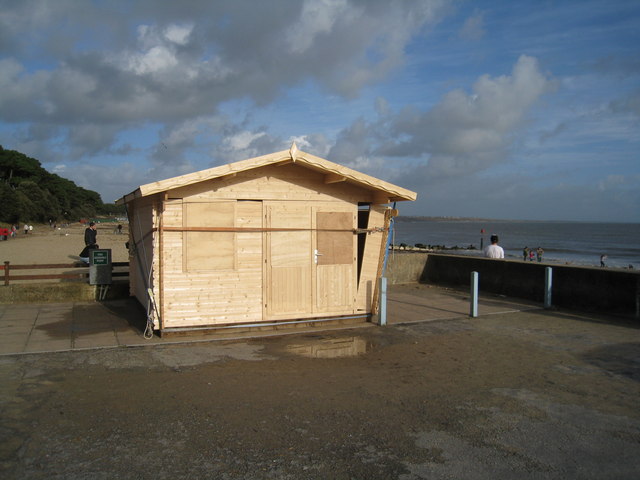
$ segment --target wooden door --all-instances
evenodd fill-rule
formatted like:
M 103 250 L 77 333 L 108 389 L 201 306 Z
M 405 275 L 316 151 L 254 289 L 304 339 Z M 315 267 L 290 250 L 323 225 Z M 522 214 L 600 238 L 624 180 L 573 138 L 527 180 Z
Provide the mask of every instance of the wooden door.
M 265 217 L 267 229 L 265 236 L 265 282 L 266 288 L 265 319 L 303 318 L 327 315 L 343 315 L 353 313 L 355 305 L 356 265 L 356 236 L 352 233 L 356 223 L 356 207 L 351 205 L 313 204 L 298 202 L 265 202 Z
M 315 209 L 316 231 L 316 243 L 314 252 L 316 272 L 315 304 L 316 312 L 339 314 L 353 313 L 356 276 L 356 244 L 357 238 L 353 231 L 355 223 L 355 213 L 352 209 L 348 211 L 336 211 L 336 207 L 319 207 Z
M 267 229 L 266 236 L 265 260 L 266 270 L 266 305 L 265 312 L 268 319 L 290 318 L 304 316 L 312 311 L 312 243 L 311 206 L 293 202 L 265 203 Z

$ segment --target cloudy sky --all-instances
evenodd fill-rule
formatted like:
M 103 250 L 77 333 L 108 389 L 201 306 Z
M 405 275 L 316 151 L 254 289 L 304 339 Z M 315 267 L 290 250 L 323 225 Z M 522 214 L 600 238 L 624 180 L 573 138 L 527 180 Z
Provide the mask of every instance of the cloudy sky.
M 98 193 L 109 203 L 145 183 L 289 148 L 294 139 L 300 149 L 419 192 L 417 202 L 399 205 L 403 214 L 551 220 L 640 221 L 640 2 L 636 0 L 495 1 L 397 0 L 92 0 L 0 0 L 0 145 L 37 158 L 45 168 Z

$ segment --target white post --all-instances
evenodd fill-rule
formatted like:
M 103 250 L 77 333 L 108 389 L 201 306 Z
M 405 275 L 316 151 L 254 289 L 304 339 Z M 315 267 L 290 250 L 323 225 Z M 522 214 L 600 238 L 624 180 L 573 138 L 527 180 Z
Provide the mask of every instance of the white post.
M 387 308 L 387 278 L 383 276 L 379 278 L 379 322 L 378 322 L 380 326 L 385 326 L 387 323 L 386 306 Z
M 545 267 L 545 283 L 544 304 L 544 308 L 549 309 L 552 305 L 552 267 Z
M 475 318 L 478 316 L 478 281 L 479 273 L 474 271 L 475 272 L 471 272 L 471 296 L 470 313 L 470 317 Z

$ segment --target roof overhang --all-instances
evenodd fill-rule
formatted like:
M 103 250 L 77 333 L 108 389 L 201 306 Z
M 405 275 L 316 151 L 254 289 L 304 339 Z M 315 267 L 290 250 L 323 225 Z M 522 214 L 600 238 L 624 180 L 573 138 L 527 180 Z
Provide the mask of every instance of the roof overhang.
M 121 205 L 142 197 L 146 197 L 193 184 L 236 174 L 253 169 L 273 165 L 293 163 L 318 172 L 324 174 L 324 183 L 348 182 L 374 192 L 374 196 L 381 201 L 375 203 L 386 203 L 398 201 L 414 201 L 417 197 L 416 193 L 390 183 L 310 154 L 297 149 L 294 142 L 290 149 L 270 154 L 212 168 L 143 185 L 116 201 L 116 205 Z

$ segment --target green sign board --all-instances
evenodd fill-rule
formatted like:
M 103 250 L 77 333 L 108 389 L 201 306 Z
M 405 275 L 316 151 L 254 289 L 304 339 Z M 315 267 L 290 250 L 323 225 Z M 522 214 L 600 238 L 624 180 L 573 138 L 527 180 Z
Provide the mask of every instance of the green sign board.
M 93 264 L 96 265 L 108 265 L 109 263 L 109 256 L 107 251 L 97 251 L 93 252 Z

